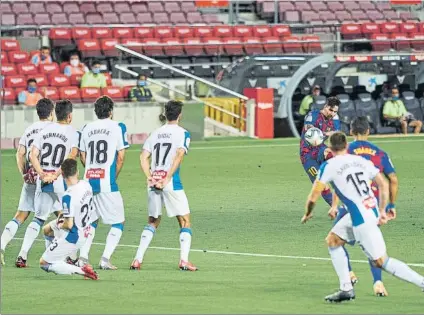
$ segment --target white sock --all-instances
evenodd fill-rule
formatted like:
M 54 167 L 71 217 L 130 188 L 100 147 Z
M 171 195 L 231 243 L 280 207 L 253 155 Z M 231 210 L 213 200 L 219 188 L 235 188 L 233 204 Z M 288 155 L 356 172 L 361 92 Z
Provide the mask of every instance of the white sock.
M 18 221 L 14 219 L 7 223 L 7 224 L 5 227 L 1 236 L 1 250 L 4 251 L 9 242 L 13 239 L 20 225 L 19 221 Z
M 152 240 L 156 230 L 153 226 L 147 225 L 144 229 L 141 235 L 140 242 L 136 255 L 135 259 L 137 259 L 140 263 L 144 260 L 144 256 Z
M 111 256 L 115 250 L 117 246 L 118 245 L 123 232 L 121 228 L 113 227 L 112 226 L 106 240 L 106 245 L 104 251 L 102 255 L 102 259 L 109 260 Z
M 333 266 L 339 278 L 340 284 L 340 290 L 345 291 L 349 291 L 353 289 L 350 277 L 348 265 L 348 260 L 345 252 L 342 246 L 337 247 L 329 247 L 329 252 L 332 260 Z
M 93 226 L 91 226 L 91 228 L 86 240 L 86 241 L 82 247 L 80 249 L 80 257 L 87 260 L 88 261 L 89 254 L 93 241 L 95 234 L 96 228 Z
M 77 250 L 73 251 L 69 256 L 72 260 L 76 260 L 78 257 L 77 252 L 79 251 Z
M 188 260 L 190 250 L 191 246 L 192 232 L 190 228 L 182 228 L 180 231 L 180 246 L 181 250 L 180 255 L 180 259 L 187 262 Z
M 41 267 L 41 268 L 47 272 L 52 272 L 58 275 L 69 275 L 76 274 L 83 275 L 85 274 L 80 267 L 79 267 L 62 262 L 58 261 L 60 262 L 51 263 Z
M 25 261 L 27 258 L 28 253 L 32 246 L 35 240 L 39 234 L 41 227 L 42 224 L 40 224 L 34 221 L 32 221 L 28 226 L 26 230 L 22 246 L 19 254 Z
M 45 245 L 46 249 L 49 247 L 52 242 L 54 238 L 55 237 L 50 236 L 46 236 L 46 234 L 44 237 L 45 241 Z
M 402 280 L 409 282 L 418 286 L 424 289 L 424 277 L 413 270 L 409 266 L 403 262 L 391 257 L 388 258 L 382 268 L 389 273 Z

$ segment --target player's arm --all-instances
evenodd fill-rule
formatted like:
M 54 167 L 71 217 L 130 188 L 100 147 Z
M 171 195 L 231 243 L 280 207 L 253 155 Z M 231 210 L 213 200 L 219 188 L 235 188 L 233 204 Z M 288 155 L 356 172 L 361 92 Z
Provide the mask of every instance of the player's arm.
M 81 151 L 80 154 L 80 160 L 83 166 L 85 167 L 86 161 L 86 152 Z
M 140 166 L 147 179 L 149 187 L 153 185 L 150 168 L 150 161 L 151 153 L 149 150 L 143 149 L 141 154 L 140 155 Z
M 41 167 L 40 161 L 39 160 L 40 150 L 34 144 L 31 148 L 31 150 L 29 156 L 30 161 L 34 169 L 37 173 L 40 178 L 43 182 L 49 183 L 52 181 L 51 177 L 48 177 Z
M 63 213 L 63 219 L 62 217 L 63 223 L 59 224 L 59 228 L 68 230 L 72 229 L 72 228 L 74 224 L 74 213 L 72 213 L 71 195 L 65 195 L 62 197 Z
M 388 173 L 387 177 L 389 180 L 389 198 L 390 204 L 394 205 L 397 199 L 399 184 L 397 175 L 394 172 L 389 174 Z
M 375 176 L 374 180 L 376 183 L 378 187 L 379 191 L 379 206 L 380 220 L 380 224 L 383 224 L 387 222 L 386 208 L 389 196 L 389 188 L 387 182 L 384 177 L 381 173 L 379 173 Z
M 16 160 L 18 169 L 20 173 L 20 174 L 24 175 L 26 166 L 26 147 L 22 145 L 19 145 L 19 146 L 16 153 Z
M 172 178 L 174 174 L 180 166 L 187 151 L 183 148 L 179 148 L 178 150 L 177 148 L 176 154 L 174 158 L 170 169 L 167 174 L 166 178 L 159 182 L 157 186 L 158 190 L 163 188 L 169 183 Z
M 125 149 L 121 149 L 123 150 L 118 151 L 117 157 L 116 168 L 116 177 L 117 179 L 121 171 L 124 163 L 126 150 Z
M 68 230 L 71 230 L 74 224 L 74 218 L 72 217 L 64 217 L 63 222 L 60 227 L 60 228 Z
M 313 185 L 312 189 L 308 197 L 305 208 L 305 214 L 302 220 L 302 223 L 306 223 L 306 222 L 311 216 L 313 210 L 316 204 L 316 203 L 321 195 L 322 191 L 326 188 L 326 184 L 318 180 L 316 180 Z M 304 219 L 306 219 L 307 220 L 303 220 Z
M 117 159 L 116 173 L 116 177 L 117 179 L 121 171 L 124 163 L 126 149 L 129 148 L 128 136 L 127 131 L 126 125 L 124 123 L 120 123 L 118 124 L 121 136 L 118 139 L 117 152 L 118 150 Z
M 333 193 L 332 196 L 332 205 L 328 213 L 328 214 L 331 219 L 335 219 L 338 213 L 339 198 L 336 193 Z

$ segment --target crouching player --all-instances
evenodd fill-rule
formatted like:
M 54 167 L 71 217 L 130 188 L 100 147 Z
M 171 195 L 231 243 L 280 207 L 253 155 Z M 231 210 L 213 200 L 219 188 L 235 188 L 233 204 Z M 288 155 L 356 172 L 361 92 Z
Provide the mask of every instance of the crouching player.
M 351 135 L 355 136 L 355 141 L 349 144 L 348 153 L 361 156 L 368 160 L 370 160 L 374 165 L 389 181 L 389 187 L 390 201 L 386 208 L 386 210 L 389 220 L 396 218 L 396 213 L 395 204 L 398 192 L 398 179 L 393 165 L 387 153 L 368 141 L 368 138 L 370 129 L 367 117 L 356 117 L 351 124 Z M 371 271 L 373 276 L 374 286 L 374 291 L 375 295 L 383 297 L 388 295 L 388 294 L 382 281 L 382 273 L 381 269 L 374 266 L 371 260 L 370 261 Z M 330 211 L 329 215 L 334 218 L 337 214 L 335 224 L 348 212 L 343 206 L 337 209 L 335 204 Z M 379 199 L 379 192 L 376 183 L 372 182 L 371 187 L 375 197 Z
M 78 181 L 78 171 L 77 162 L 73 159 L 67 159 L 62 164 L 61 168 L 63 177 L 68 187 L 62 199 L 63 211 L 63 220 L 49 222 L 52 229 L 59 231 L 55 238 L 40 259 L 40 268 L 47 272 L 52 272 L 56 274 L 68 275 L 77 274 L 95 280 L 99 278 L 90 265 L 84 265 L 82 268 L 66 263 L 65 259 L 76 252 L 85 242 L 90 229 L 93 193 L 90 184 L 85 181 Z
M 177 218 L 180 228 L 180 242 L 181 250 L 180 255 L 179 270 L 197 271 L 197 267 L 188 261 L 191 244 L 192 232 L 191 228 L 189 204 L 180 179 L 180 168 L 184 155 L 187 154 L 190 142 L 190 133 L 183 128 L 179 126 L 183 104 L 178 101 L 169 101 L 165 107 L 165 114 L 167 123 L 153 132 L 145 142 L 140 158 L 141 167 L 147 179 L 148 185 L 148 224 L 144 229 L 142 233 L 139 247 L 130 269 L 136 270 L 140 269 L 146 251 L 161 221 L 162 209 L 165 206 L 168 216 Z

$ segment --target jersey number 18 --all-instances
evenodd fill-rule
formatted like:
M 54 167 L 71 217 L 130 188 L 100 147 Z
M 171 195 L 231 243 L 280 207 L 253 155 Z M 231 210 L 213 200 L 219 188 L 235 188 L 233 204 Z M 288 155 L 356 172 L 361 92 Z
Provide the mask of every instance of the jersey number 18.
M 88 144 L 88 145 L 90 152 L 90 164 L 92 164 L 96 161 L 96 164 L 102 164 L 106 163 L 108 157 L 107 155 L 108 145 L 107 141 L 103 140 L 100 140 L 96 142 L 91 140 Z

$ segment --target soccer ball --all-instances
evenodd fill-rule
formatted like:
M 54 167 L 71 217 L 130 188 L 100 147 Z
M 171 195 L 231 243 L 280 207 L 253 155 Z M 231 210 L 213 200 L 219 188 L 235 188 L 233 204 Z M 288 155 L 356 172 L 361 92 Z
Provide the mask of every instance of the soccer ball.
M 307 142 L 312 146 L 318 146 L 323 143 L 324 139 L 324 137 L 323 132 L 319 129 L 314 127 L 307 130 L 304 137 Z

